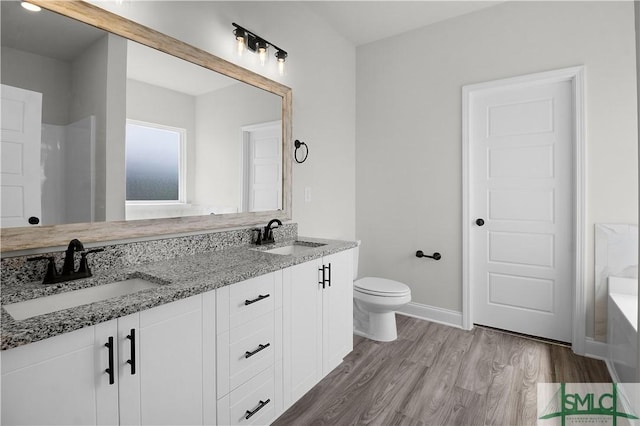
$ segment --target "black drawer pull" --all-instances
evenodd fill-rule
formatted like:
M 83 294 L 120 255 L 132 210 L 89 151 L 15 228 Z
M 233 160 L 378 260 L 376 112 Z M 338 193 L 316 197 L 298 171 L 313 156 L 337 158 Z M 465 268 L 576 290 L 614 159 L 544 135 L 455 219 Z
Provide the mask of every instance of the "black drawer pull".
M 250 300 L 245 300 L 245 306 L 248 305 L 252 304 L 269 297 L 270 295 L 271 294 L 267 294 L 265 295 L 259 295 L 256 299 Z
M 258 407 L 251 411 L 247 410 L 246 413 L 245 419 L 249 419 L 251 417 L 255 414 L 270 402 L 270 399 L 268 399 L 265 401 L 260 400 L 259 403 Z
M 127 363 L 130 364 L 131 368 L 131 375 L 135 375 L 136 374 L 135 349 L 135 329 L 131 329 L 130 334 L 125 337 L 130 340 L 130 353 L 131 359 L 127 360 Z
M 109 384 L 112 385 L 114 384 L 114 373 L 115 375 L 114 366 L 114 352 L 113 337 L 109 337 L 108 342 L 103 345 L 109 349 L 108 359 L 108 363 L 109 367 L 105 371 L 109 376 Z
M 268 343 L 264 345 L 260 344 L 259 347 L 255 350 L 251 352 L 247 351 L 245 353 L 245 358 L 249 358 L 254 355 L 261 351 L 270 346 L 270 343 Z

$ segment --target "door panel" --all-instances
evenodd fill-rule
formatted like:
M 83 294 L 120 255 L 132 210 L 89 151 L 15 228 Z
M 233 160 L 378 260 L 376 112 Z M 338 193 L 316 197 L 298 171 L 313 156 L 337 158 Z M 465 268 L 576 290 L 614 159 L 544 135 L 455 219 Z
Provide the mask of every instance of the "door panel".
M 261 126 L 245 131 L 248 144 L 246 164 L 248 175 L 246 179 L 245 195 L 248 212 L 271 210 L 279 210 L 282 206 L 282 187 L 281 182 L 282 172 L 281 135 L 282 131 L 280 121 L 267 125 Z
M 41 219 L 41 183 L 40 162 L 41 140 L 42 94 L 1 84 L 1 140 L 0 150 L 1 192 L 0 216 L 2 221 L 2 227 L 11 227 L 30 226 L 28 218 L 33 216 Z
M 569 81 L 559 82 L 539 82 L 480 90 L 471 94 L 469 122 L 470 211 L 474 218 L 484 218 L 484 226 L 472 225 L 470 231 L 470 284 L 473 289 L 472 310 L 475 323 L 563 341 L 571 341 L 573 254 L 573 191 L 572 187 L 573 113 L 571 105 L 572 87 Z

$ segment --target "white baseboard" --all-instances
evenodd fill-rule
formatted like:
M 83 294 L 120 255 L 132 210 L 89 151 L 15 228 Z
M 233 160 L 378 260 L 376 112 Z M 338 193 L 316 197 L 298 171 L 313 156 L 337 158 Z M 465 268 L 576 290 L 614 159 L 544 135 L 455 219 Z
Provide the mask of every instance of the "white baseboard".
M 597 341 L 590 337 L 586 337 L 584 347 L 585 351 L 584 356 L 588 357 L 607 361 L 606 360 L 609 354 L 608 344 L 604 342 Z
M 460 312 L 450 310 L 437 307 L 411 302 L 396 312 L 400 314 L 425 320 L 450 326 L 458 328 L 462 328 L 462 313 Z

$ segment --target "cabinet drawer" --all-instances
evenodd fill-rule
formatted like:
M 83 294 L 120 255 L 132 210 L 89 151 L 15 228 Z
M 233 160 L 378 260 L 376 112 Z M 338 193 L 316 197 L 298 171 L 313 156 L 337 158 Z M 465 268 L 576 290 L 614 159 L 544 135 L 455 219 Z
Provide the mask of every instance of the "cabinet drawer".
M 245 323 L 274 310 L 275 306 L 275 278 L 274 274 L 269 274 L 256 277 L 243 282 L 231 285 L 229 291 L 229 327 L 233 328 Z
M 270 367 L 249 381 L 232 392 L 226 397 L 218 401 L 219 424 L 242 425 L 261 424 L 268 424 L 275 418 L 276 396 L 275 391 L 274 368 Z
M 235 328 L 229 332 L 218 335 L 218 348 L 220 348 L 218 358 L 218 393 L 232 390 L 246 382 L 254 376 L 274 364 L 276 347 L 279 343 L 275 341 L 274 318 L 274 313 L 269 313 L 247 323 Z

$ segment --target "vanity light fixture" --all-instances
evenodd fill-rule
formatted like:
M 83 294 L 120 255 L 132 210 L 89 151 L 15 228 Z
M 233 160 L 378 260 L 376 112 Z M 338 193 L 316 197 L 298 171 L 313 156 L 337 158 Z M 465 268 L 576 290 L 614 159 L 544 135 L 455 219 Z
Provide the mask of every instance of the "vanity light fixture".
M 247 50 L 258 53 L 261 65 L 265 65 L 267 61 L 269 47 L 273 47 L 276 51 L 274 56 L 277 58 L 278 68 L 280 75 L 284 75 L 284 63 L 288 55 L 287 52 L 261 37 L 241 26 L 235 23 L 231 23 L 235 28 L 234 33 L 236 40 L 236 45 L 237 51 L 240 56 Z
M 21 4 L 21 6 L 27 10 L 34 12 L 38 12 L 41 11 L 41 7 L 38 6 L 34 4 L 30 3 L 26 1 L 22 1 Z

